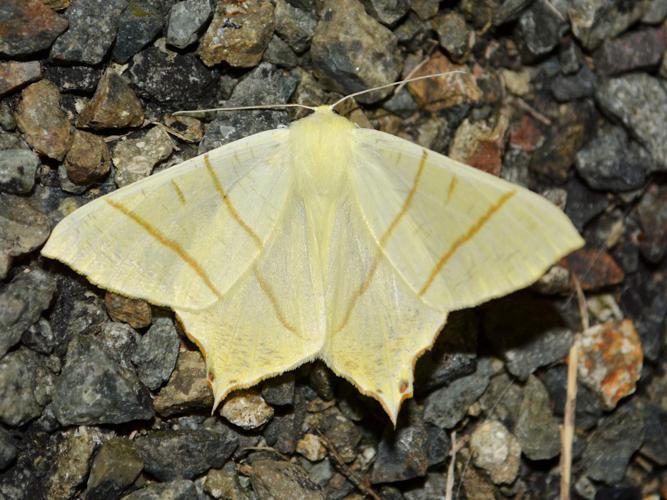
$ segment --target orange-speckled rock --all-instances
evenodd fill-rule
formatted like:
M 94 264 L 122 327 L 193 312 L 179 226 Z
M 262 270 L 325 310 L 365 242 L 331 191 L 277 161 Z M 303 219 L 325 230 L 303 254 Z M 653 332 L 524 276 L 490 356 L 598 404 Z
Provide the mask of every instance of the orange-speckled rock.
M 620 399 L 634 392 L 641 373 L 643 361 L 643 354 L 640 339 L 631 320 L 627 319 L 620 321 L 613 321 L 592 327 L 585 331 L 580 342 L 580 354 L 578 366 L 578 370 L 581 381 L 594 390 L 600 397 L 607 409 L 613 409 Z

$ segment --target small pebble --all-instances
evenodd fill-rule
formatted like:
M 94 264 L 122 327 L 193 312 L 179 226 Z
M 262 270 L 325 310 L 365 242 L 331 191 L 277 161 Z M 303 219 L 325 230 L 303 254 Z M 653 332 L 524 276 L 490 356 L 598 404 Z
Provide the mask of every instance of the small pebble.
M 643 232 L 639 245 L 642 255 L 650 262 L 657 263 L 661 261 L 667 252 L 667 187 L 651 186 L 641 200 L 637 208 L 639 219 Z
M 3 0 L 2 10 L 2 17 L 0 17 L 0 53 L 9 56 L 23 56 L 41 51 L 49 48 L 53 42 L 69 26 L 66 18 L 56 13 L 40 0 Z
M 326 455 L 326 448 L 317 435 L 310 433 L 306 433 L 297 443 L 296 448 L 296 452 L 300 454 L 310 461 L 313 462 L 317 462 L 323 459 Z
M 326 0 L 313 36 L 310 52 L 315 74 L 326 88 L 344 94 L 396 81 L 400 73 L 402 64 L 395 35 L 389 30 L 366 13 L 361 3 L 356 0 Z M 362 95 L 357 98 L 359 102 L 368 103 L 375 102 L 389 95 L 391 90 L 383 90 Z M 355 22 L 348 22 L 351 17 Z
M 123 500 L 161 500 L 165 499 L 184 500 L 199 498 L 199 493 L 196 485 L 193 481 L 181 479 L 172 481 L 156 483 L 151 483 L 138 489 L 127 495 L 123 496 Z
M 591 2 L 586 0 L 578 0 L 567 7 L 567 12 L 573 33 L 582 45 L 589 50 L 595 49 L 606 39 L 613 39 L 641 18 L 646 7 L 645 2 L 639 2 L 627 5 L 612 4 L 602 1 Z
M 167 133 L 160 126 L 154 126 L 142 138 L 125 140 L 116 144 L 112 151 L 112 158 L 116 169 L 114 177 L 115 182 L 118 186 L 122 187 L 149 176 L 156 165 L 170 156 L 173 151 L 173 143 Z
M 597 429 L 588 437 L 586 448 L 581 459 L 585 474 L 591 479 L 609 484 L 614 484 L 623 480 L 628 465 L 633 455 L 641 446 L 644 436 L 644 419 L 640 409 L 632 406 L 624 406 L 599 421 Z
M 24 198 L 7 194 L 0 193 L 0 279 L 4 279 L 8 273 L 12 258 L 31 252 L 43 244 L 49 236 L 50 226 L 48 218 L 43 214 L 34 209 Z M 0 352 L 3 352 L 2 346 Z
M 150 325 L 152 320 L 151 307 L 148 303 L 140 299 L 135 299 L 122 296 L 111 292 L 107 292 L 104 298 L 107 311 L 110 317 L 115 321 L 127 323 L 134 328 L 142 328 Z
M 242 4 L 230 3 L 218 3 L 213 19 L 206 32 L 201 39 L 198 51 L 201 60 L 209 67 L 224 61 L 231 66 L 249 68 L 256 66 L 261 60 L 264 52 L 270 41 L 274 28 L 274 6 L 269 2 L 263 2 L 259 0 L 248 0 Z
M 27 84 L 35 81 L 41 78 L 41 66 L 39 62 L 35 61 L 25 62 L 11 61 L 0 62 L 0 96 L 10 93 Z
M 524 388 L 523 400 L 519 409 L 519 413 L 514 432 L 524 455 L 531 460 L 547 460 L 559 455 L 561 445 L 560 440 L 559 421 L 553 416 L 547 391 L 542 383 L 535 376 L 530 376 Z
M 22 334 L 32 325 L 38 321 L 42 312 L 48 308 L 56 291 L 56 282 L 53 276 L 40 269 L 25 269 L 17 272 L 11 282 L 4 284 L 0 290 L 0 330 L 2 334 L 0 338 L 0 358 L 21 339 Z
M 57 444 L 55 466 L 49 478 L 48 499 L 68 499 L 74 496 L 80 484 L 84 482 L 89 470 L 89 465 L 95 449 L 95 436 L 85 431 L 81 433 L 73 432 L 66 434 L 65 439 Z
M 174 3 L 171 7 L 168 21 L 167 36 L 167 43 L 182 50 L 196 41 L 198 37 L 198 33 L 210 18 L 213 11 L 209 0 L 185 0 Z
M 467 119 L 458 127 L 449 149 L 449 157 L 456 160 L 496 176 L 500 174 L 505 146 L 506 133 L 509 125 L 507 114 L 501 113 L 495 119 L 495 124 L 489 125 L 483 121 L 471 122 Z
M 519 471 L 521 448 L 517 440 L 505 427 L 502 423 L 494 420 L 487 420 L 477 426 L 471 436 L 470 443 L 474 464 L 488 473 L 492 481 L 496 484 L 511 484 L 516 478 Z
M 614 39 L 607 39 L 595 53 L 594 58 L 596 68 L 601 74 L 610 75 L 631 71 L 654 68 L 658 66 L 667 47 L 667 38 L 664 28 L 644 28 Z
M 575 251 L 568 255 L 563 262 L 564 266 L 577 277 L 583 290 L 594 290 L 608 286 L 615 285 L 623 282 L 625 276 L 623 271 L 610 254 L 603 250 L 590 248 L 584 248 Z
M 207 375 L 206 366 L 201 354 L 197 351 L 187 351 L 183 350 L 179 352 L 175 368 L 166 386 L 162 388 L 154 399 L 154 405 L 157 413 L 165 418 L 197 411 L 210 411 L 213 404 L 213 397 L 211 389 L 207 381 Z
M 610 322 L 592 327 L 585 331 L 581 336 L 578 370 L 580 380 L 596 392 L 600 397 L 608 410 L 613 409 L 622 398 L 635 392 L 637 382 L 641 375 L 643 361 L 642 344 L 631 320 Z
M 72 63 L 81 63 L 87 65 L 94 65 L 100 63 L 112 45 L 116 36 L 119 20 L 123 11 L 127 5 L 127 0 L 78 0 L 63 13 L 69 22 L 68 30 L 56 40 L 51 49 L 50 55 L 54 60 Z
M 310 12 L 298 8 L 290 3 L 286 0 L 276 0 L 275 14 L 276 32 L 296 53 L 302 53 L 308 49 L 316 27 L 317 22 Z
M 273 417 L 274 411 L 272 407 L 268 405 L 260 395 L 254 392 L 246 391 L 240 391 L 228 397 L 224 402 L 220 411 L 220 414 L 233 424 L 243 429 L 249 430 L 258 428 L 263 426 Z
M 547 0 L 536 0 L 520 15 L 515 35 L 515 39 L 525 61 L 532 61 L 549 53 L 558 45 L 561 31 L 565 26 L 565 20 Z
M 163 21 L 160 3 L 154 0 L 131 0 L 118 19 L 118 31 L 112 53 L 114 60 L 120 63 L 125 63 L 157 37 L 163 29 Z
M 133 445 L 131 441 L 125 438 L 113 438 L 103 443 L 95 455 L 88 478 L 85 497 L 90 498 L 106 498 L 117 497 L 134 482 L 143 469 L 143 461 L 138 451 Z
M 437 16 L 431 20 L 431 25 L 438 34 L 440 44 L 451 58 L 454 62 L 462 62 L 469 49 L 470 36 L 472 32 L 467 26 L 464 17 L 456 11 L 452 11 L 445 14 Z
M 320 487 L 311 481 L 306 471 L 297 464 L 286 461 L 278 460 L 261 459 L 252 461 L 250 473 L 251 483 L 254 491 L 258 498 L 286 498 L 317 500 L 325 500 Z
M 142 383 L 152 391 L 156 390 L 168 380 L 176 365 L 179 351 L 180 339 L 173 323 L 170 318 L 157 318 L 149 329 L 140 339 L 132 356 L 132 363 L 136 368 L 137 374 Z
M 122 366 L 107 353 L 104 347 L 99 341 L 88 336 L 77 336 L 70 341 L 65 364 L 53 392 L 53 411 L 58 421 L 63 425 L 90 424 L 115 424 L 129 422 L 135 420 L 146 420 L 154 417 L 149 393 L 140 383 L 133 371 Z
M 238 438 L 234 432 L 222 427 L 215 431 L 204 429 L 151 431 L 134 439 L 133 443 L 138 450 L 144 462 L 144 470 L 152 476 L 162 481 L 170 481 L 176 479 L 192 479 L 213 468 L 221 468 L 226 462 L 238 446 Z
M 47 80 L 42 80 L 30 85 L 22 91 L 21 98 L 15 115 L 17 124 L 29 145 L 38 152 L 56 160 L 61 161 L 65 156 L 71 145 L 71 127 L 69 119 L 61 107 L 61 95 L 59 89 L 52 83 Z
M 482 100 L 482 93 L 472 76 L 467 74 L 454 74 L 444 80 L 448 83 L 443 86 L 443 79 L 427 79 L 411 82 L 407 86 L 420 108 L 430 111 L 440 111 L 464 104 L 473 104 Z M 413 76 L 417 76 L 461 70 L 460 66 L 453 64 L 442 54 L 436 52 L 428 60 Z
M 41 164 L 39 158 L 35 153 L 28 149 L 4 149 L 0 151 L 0 191 L 15 194 L 25 194 L 30 192 L 34 186 L 37 169 Z
M 80 114 L 76 126 L 99 130 L 102 129 L 136 127 L 140 126 L 144 120 L 144 115 L 141 103 L 129 86 L 122 77 L 110 69 L 101 77 L 94 95 Z
M 65 169 L 67 174 L 67 178 L 73 183 L 79 185 L 87 185 L 101 181 L 106 177 L 111 168 L 111 155 L 108 147 L 103 138 L 97 135 L 76 129 L 75 128 L 73 135 L 72 145 L 65 158 Z
M 636 73 L 603 81 L 595 93 L 596 101 L 603 111 L 621 121 L 629 130 L 634 137 L 648 149 L 656 163 L 656 168 L 661 171 L 667 171 L 667 129 L 663 126 L 667 119 L 667 86 L 659 79 L 644 73 Z

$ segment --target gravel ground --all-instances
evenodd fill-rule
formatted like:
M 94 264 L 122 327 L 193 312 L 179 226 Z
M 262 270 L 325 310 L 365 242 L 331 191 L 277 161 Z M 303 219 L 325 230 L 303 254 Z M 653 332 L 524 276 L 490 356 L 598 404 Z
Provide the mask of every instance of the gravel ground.
M 575 336 L 580 335 L 579 385 L 573 453 L 572 498 L 603 499 L 667 498 L 667 379 L 663 354 L 667 334 L 667 0 L 239 0 L 0 0 L 0 499 L 209 499 L 340 499 L 371 498 L 418 500 L 444 498 L 451 472 L 456 498 L 558 498 L 561 425 L 565 400 L 566 356 Z M 563 208 L 584 236 L 588 245 L 557 264 L 532 288 L 451 316 L 434 347 L 416 363 L 415 398 L 404 404 L 395 430 L 380 406 L 316 361 L 228 398 L 214 415 L 203 358 L 169 311 L 101 290 L 64 266 L 38 256 L 55 223 L 88 201 L 233 140 L 288 124 L 302 112 L 263 110 L 173 117 L 177 110 L 269 103 L 326 104 L 352 92 L 416 75 L 464 68 L 473 76 L 448 86 L 435 79 L 364 95 L 340 111 L 360 125 L 389 132 L 541 193 Z M 591 327 L 583 331 L 570 274 L 581 281 Z

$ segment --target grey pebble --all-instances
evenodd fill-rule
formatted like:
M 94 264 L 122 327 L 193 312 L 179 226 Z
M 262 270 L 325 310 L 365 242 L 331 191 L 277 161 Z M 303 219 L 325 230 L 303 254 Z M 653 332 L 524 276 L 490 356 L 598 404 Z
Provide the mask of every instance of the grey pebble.
M 12 464 L 16 457 L 17 453 L 17 449 L 15 445 L 15 441 L 9 432 L 0 427 L 0 471 L 4 471 L 8 466 Z
M 163 29 L 163 19 L 161 11 L 161 2 L 157 0 L 132 0 L 120 16 L 118 22 L 118 30 L 112 53 L 114 60 L 121 63 L 125 63 L 157 37 Z
M 25 348 L 21 348 L 8 354 L 0 360 L 0 422 L 10 426 L 20 426 L 39 416 L 47 403 L 52 390 L 53 382 L 50 372 L 46 369 L 43 357 Z
M 568 353 L 572 338 L 572 333 L 566 326 L 560 314 L 551 300 L 533 296 L 528 294 L 518 294 L 490 303 L 484 310 L 484 327 L 486 338 L 496 353 L 505 359 L 507 370 L 522 381 L 539 368 L 560 360 Z
M 361 4 L 353 0 L 330 0 L 325 3 L 312 41 L 310 53 L 316 75 L 328 89 L 345 94 L 396 81 L 399 75 L 402 64 L 397 45 L 397 39 L 394 34 L 367 14 Z M 390 89 L 358 96 L 359 102 L 372 103 L 390 94 Z M 355 20 L 354 24 L 348 21 L 351 15 Z
M 145 471 L 162 481 L 170 481 L 176 479 L 191 479 L 213 468 L 221 468 L 238 446 L 238 438 L 234 432 L 226 428 L 215 431 L 200 429 L 196 430 L 152 431 L 135 439 L 134 443 L 143 458 Z
M 579 174 L 592 189 L 617 192 L 635 189 L 642 187 L 645 181 L 646 173 L 652 166 L 652 161 L 647 151 L 634 141 L 630 141 L 624 129 L 613 126 L 608 126 L 597 129 L 595 137 L 581 149 L 577 153 L 575 157 L 575 165 Z
M 306 471 L 298 464 L 280 460 L 258 459 L 252 462 L 250 479 L 254 492 L 258 498 L 274 499 L 287 498 L 309 500 L 324 500 L 325 497 L 319 486 L 311 481 Z
M 112 438 L 101 445 L 94 458 L 88 477 L 85 498 L 92 500 L 100 498 L 117 498 L 128 487 L 132 484 L 143 469 L 143 461 L 138 451 L 132 442 L 125 438 Z
M 532 61 L 547 54 L 553 50 L 558 44 L 560 36 L 565 24 L 563 19 L 546 0 L 537 0 L 519 16 L 515 39 L 525 61 Z
M 594 73 L 585 66 L 582 66 L 580 70 L 574 74 L 564 75 L 556 75 L 551 82 L 550 89 L 555 99 L 561 102 L 565 102 L 593 96 L 596 88 L 597 78 Z
M 128 370 L 133 370 L 132 359 L 138 344 L 141 338 L 137 332 L 127 324 L 118 322 L 110 321 L 102 324 L 97 338 L 108 356 L 122 368 Z
M 432 392 L 425 398 L 424 413 L 424 420 L 432 423 L 442 428 L 451 429 L 464 418 L 470 405 L 477 401 L 488 386 L 492 370 L 491 363 L 488 359 L 484 358 L 479 361 L 475 372 L 452 381 L 447 385 Z
M 396 428 L 391 425 L 387 426 L 380 442 L 371 475 L 371 483 L 379 483 L 396 482 L 425 476 L 428 465 L 428 436 L 421 412 L 413 401 L 411 401 L 402 408 Z
M 26 330 L 25 330 L 21 338 L 21 343 L 25 346 L 36 352 L 43 354 L 50 354 L 59 340 L 55 336 L 50 324 L 46 319 L 41 318 Z
M 593 391 L 583 384 L 579 384 L 577 389 L 576 408 L 575 418 L 577 427 L 581 429 L 589 429 L 595 425 L 603 413 L 601 402 Z M 566 389 L 567 367 L 563 365 L 558 365 L 548 369 L 541 374 L 541 379 L 549 395 L 554 412 L 559 416 L 563 416 L 566 397 Z
M 282 68 L 295 68 L 298 64 L 298 57 L 286 42 L 285 42 L 278 36 L 274 35 L 268 45 L 263 56 L 263 61 L 270 63 Z
M 479 330 L 479 322 L 474 312 L 468 310 L 454 312 L 450 314 L 442 331 L 438 336 L 432 348 L 418 359 L 415 369 L 415 389 L 419 395 L 448 383 L 463 375 L 471 374 L 475 371 L 477 356 L 477 342 Z
M 641 401 L 641 406 L 645 424 L 645 432 L 644 441 L 640 449 L 640 453 L 649 458 L 661 467 L 667 466 L 667 433 L 664 431 L 667 427 L 667 411 L 659 405 L 652 402 L 645 401 Z
M 282 39 L 297 53 L 302 53 L 307 50 L 309 46 L 314 33 L 317 22 L 314 16 L 310 12 L 301 9 L 293 5 L 286 0 L 276 0 L 275 17 L 275 29 L 278 36 Z
M 134 372 L 123 367 L 110 356 L 101 342 L 89 336 L 77 336 L 70 341 L 65 364 L 57 381 L 52 404 L 55 416 L 62 425 L 85 424 L 114 424 L 152 418 L 153 410 L 148 391 L 141 385 Z
M 531 460 L 548 460 L 558 455 L 560 451 L 560 442 L 559 421 L 553 416 L 548 393 L 541 381 L 534 376 L 530 376 L 524 388 L 523 395 L 523 400 L 519 409 L 519 414 L 514 433 L 519 442 L 523 454 Z
M 567 204 L 565 208 L 565 212 L 578 230 L 581 231 L 586 224 L 606 209 L 608 205 L 606 194 L 593 191 L 575 177 L 573 177 L 564 185 L 567 192 Z
M 596 70 L 605 75 L 612 75 L 630 71 L 654 68 L 658 66 L 667 47 L 667 37 L 665 31 L 659 28 L 644 28 L 624 35 L 618 38 L 605 40 L 602 45 L 594 54 Z
M 161 483 L 154 483 L 143 487 L 121 498 L 124 500 L 191 500 L 199 498 L 198 492 L 195 484 L 193 481 L 181 479 L 173 481 Z
M 24 270 L 19 270 L 12 281 L 0 288 L 0 357 L 19 341 L 24 332 L 32 325 L 39 320 L 41 313 L 48 308 L 56 290 L 56 281 L 51 275 L 40 269 Z
M 269 404 L 273 406 L 285 406 L 293 404 L 295 395 L 295 379 L 293 373 L 285 373 L 285 374 L 269 379 L 263 383 L 261 393 L 264 400 Z
M 567 11 L 572 31 L 577 38 L 585 48 L 591 50 L 596 48 L 606 39 L 610 39 L 623 32 L 630 26 L 641 18 L 648 2 L 635 2 L 627 4 L 620 2 L 610 3 L 606 0 L 570 0 Z
M 37 169 L 40 165 L 39 157 L 32 151 L 27 149 L 8 149 L 4 150 L 0 150 L 0 190 L 8 193 L 19 194 L 29 193 L 33 188 L 35 181 L 35 176 Z
M 410 2 L 407 0 L 361 0 L 367 12 L 384 25 L 391 26 L 397 23 L 402 17 L 406 15 L 410 7 Z
M 155 46 L 151 46 L 135 55 L 126 74 L 134 85 L 144 97 L 149 97 L 158 102 L 180 102 L 197 101 L 213 82 L 214 74 L 203 65 L 197 57 L 190 53 L 182 54 L 169 54 Z
M 643 230 L 642 239 L 640 242 L 640 250 L 643 256 L 650 262 L 659 263 L 667 252 L 667 187 L 663 186 L 652 186 L 642 198 L 637 208 L 640 224 Z
M 61 91 L 68 92 L 74 91 L 88 94 L 92 94 L 95 90 L 102 76 L 102 69 L 81 65 L 59 65 L 51 64 L 44 67 L 45 78 L 54 83 Z
M 205 24 L 211 17 L 213 11 L 210 0 L 185 0 L 173 4 L 171 8 L 168 21 L 167 36 L 167 43 L 181 49 L 183 49 L 197 40 L 198 34 Z
M 631 406 L 623 406 L 610 415 L 600 420 L 597 428 L 589 437 L 581 462 L 584 467 L 585 473 L 589 478 L 609 484 L 617 483 L 624 478 L 626 469 L 633 454 L 642 444 L 644 437 L 644 419 L 642 413 L 638 408 Z
M 157 318 L 153 323 L 149 330 L 139 339 L 131 359 L 136 368 L 137 374 L 142 383 L 151 390 L 156 390 L 168 380 L 176 364 L 179 351 L 180 339 L 173 323 L 170 318 Z
M 0 193 L 0 278 L 4 280 L 9 270 L 12 258 L 31 252 L 43 244 L 49 236 L 50 230 L 50 225 L 47 217 L 32 207 L 25 198 L 8 194 Z M 0 336 L 0 356 L 7 350 L 5 345 L 13 334 L 4 332 Z M 0 307 L 0 326 L 3 321 L 1 317 L 6 315 Z
M 60 61 L 93 65 L 101 62 L 113 43 L 117 32 L 120 15 L 127 6 L 127 0 L 79 0 L 71 5 L 65 12 L 65 16 L 69 22 L 68 30 L 56 40 L 51 49 L 51 58 Z
M 667 171 L 667 128 L 663 126 L 667 121 L 667 82 L 643 73 L 637 73 L 603 81 L 598 88 L 595 95 L 598 104 L 604 112 L 621 121 L 639 141 L 648 149 L 656 163 L 659 171 Z

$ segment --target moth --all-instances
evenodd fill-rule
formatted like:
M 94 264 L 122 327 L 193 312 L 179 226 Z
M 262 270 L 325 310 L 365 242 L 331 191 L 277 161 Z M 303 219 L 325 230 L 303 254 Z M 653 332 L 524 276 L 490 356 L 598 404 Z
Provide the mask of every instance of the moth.
M 218 148 L 90 202 L 59 222 L 41 252 L 44 256 L 61 261 L 106 290 L 171 308 L 205 357 L 216 408 L 231 391 L 248 387 L 314 359 L 322 359 L 334 372 L 352 382 L 360 392 L 377 400 L 395 424 L 401 403 L 413 394 L 413 368 L 418 357 L 432 346 L 450 311 L 470 307 L 530 285 L 561 257 L 582 246 L 583 240 L 563 212 L 539 195 L 390 134 L 358 127 L 334 111 L 334 106 L 319 106 L 308 116 L 293 122 L 288 128 L 265 131 Z

